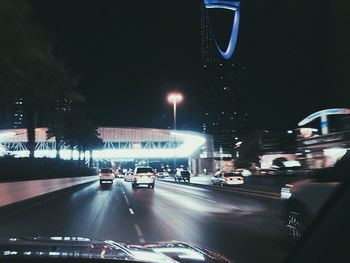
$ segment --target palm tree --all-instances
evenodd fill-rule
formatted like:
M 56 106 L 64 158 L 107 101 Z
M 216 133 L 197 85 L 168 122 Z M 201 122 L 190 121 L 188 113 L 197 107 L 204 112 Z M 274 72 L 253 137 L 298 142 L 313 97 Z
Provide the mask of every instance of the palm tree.
M 35 143 L 35 130 L 38 114 L 39 107 L 49 101 L 51 101 L 59 96 L 76 97 L 76 93 L 72 89 L 72 82 L 62 64 L 57 62 L 47 39 L 39 28 L 33 25 L 28 18 L 30 12 L 30 8 L 25 2 L 19 1 L 2 0 L 0 3 L 0 30 L 2 33 L 2 38 L 0 42 L 0 79 L 1 97 L 19 97 L 23 98 L 23 105 L 25 112 L 25 121 L 27 130 L 28 148 L 30 153 L 30 157 L 34 157 Z
M 48 128 L 46 132 L 47 136 L 47 139 L 55 138 L 55 142 L 56 158 L 59 159 L 60 157 L 60 151 L 64 143 L 64 136 L 66 127 L 67 115 L 70 110 L 71 110 L 72 104 L 71 106 L 72 102 L 73 101 L 68 98 L 58 98 L 55 103 L 56 103 L 56 107 L 54 107 L 52 115 L 54 116 L 53 121 L 49 123 Z
M 102 139 L 96 136 L 94 136 L 90 141 L 89 146 L 88 144 L 89 157 L 90 155 L 89 162 L 89 167 L 91 168 L 93 165 L 93 150 L 95 150 L 99 149 L 103 147 L 103 143 Z
M 82 153 L 83 155 L 83 161 L 85 164 L 85 155 L 86 151 L 90 151 L 90 166 L 92 162 L 92 151 L 97 148 L 102 147 L 102 141 L 99 137 L 97 130 L 97 128 L 78 107 L 74 107 L 72 111 L 67 114 L 67 118 L 65 122 L 65 127 L 63 131 L 62 137 L 65 145 L 66 145 L 70 148 L 72 152 L 77 149 L 79 153 L 79 161 Z
M 77 141 L 78 147 L 80 153 L 83 153 L 83 161 L 84 165 L 86 163 L 85 154 L 88 150 L 90 154 L 89 166 L 92 166 L 93 161 L 93 157 L 92 155 L 94 150 L 102 147 L 102 140 L 103 139 L 99 138 L 99 134 L 97 130 L 97 128 L 92 122 L 85 118 L 86 119 L 82 119 L 80 124 L 82 128 L 80 131 L 79 137 Z

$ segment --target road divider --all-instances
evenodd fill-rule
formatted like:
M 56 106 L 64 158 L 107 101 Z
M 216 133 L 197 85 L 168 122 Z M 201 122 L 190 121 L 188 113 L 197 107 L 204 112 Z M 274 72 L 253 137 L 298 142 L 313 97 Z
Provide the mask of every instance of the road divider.
M 15 182 L 0 183 L 0 207 L 6 206 L 12 204 L 46 194 L 78 185 L 94 181 L 98 179 L 98 176 L 87 176 L 85 177 L 77 177 L 65 178 L 53 179 L 35 180 Z

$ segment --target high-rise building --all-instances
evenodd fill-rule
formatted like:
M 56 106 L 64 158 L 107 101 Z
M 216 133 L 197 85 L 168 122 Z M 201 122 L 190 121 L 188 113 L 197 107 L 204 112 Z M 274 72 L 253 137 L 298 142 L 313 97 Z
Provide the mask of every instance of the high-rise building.
M 21 97 L 16 97 L 14 103 L 12 117 L 13 117 L 12 122 L 12 127 L 15 128 L 23 128 L 24 126 L 24 113 L 23 102 L 23 98 Z
M 24 126 L 24 115 L 23 98 L 21 97 L 16 97 L 11 99 L 7 99 L 1 103 L 0 114 L 0 126 L 2 129 L 17 128 L 23 128 Z
M 203 100 L 205 101 L 203 116 L 203 133 L 209 134 L 214 137 L 214 147 L 216 151 L 222 150 L 226 153 L 232 153 L 236 142 L 238 142 L 245 128 L 248 116 L 244 110 L 240 84 L 242 77 L 242 68 L 234 65 L 231 61 L 223 59 L 218 52 L 215 42 L 213 33 L 209 19 L 208 11 L 205 7 L 204 3 L 201 3 L 200 8 L 201 16 L 200 20 L 201 40 L 201 58 L 202 76 L 204 88 Z
M 201 1 L 200 6 L 200 31 L 201 43 L 200 41 L 201 49 L 201 57 L 202 67 L 206 68 L 206 67 L 219 62 L 219 57 L 216 48 L 209 22 L 208 17 L 207 9 L 206 9 L 203 1 Z
M 16 97 L 6 100 L 1 103 L 0 114 L 0 128 L 2 129 L 21 128 L 25 128 L 25 117 L 26 117 L 24 105 L 27 102 L 21 97 Z M 40 107 L 35 117 L 35 126 L 40 127 L 44 127 L 48 126 L 51 121 L 55 118 L 53 116 L 55 111 L 63 113 L 72 111 L 73 104 L 72 100 L 66 97 L 61 97 L 52 102 L 55 106 L 53 108 L 49 107 Z

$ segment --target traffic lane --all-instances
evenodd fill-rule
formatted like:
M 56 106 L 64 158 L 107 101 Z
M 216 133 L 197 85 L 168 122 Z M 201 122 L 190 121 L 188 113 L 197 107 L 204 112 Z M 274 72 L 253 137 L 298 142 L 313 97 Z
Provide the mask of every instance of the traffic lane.
M 157 183 L 155 189 L 141 188 L 133 189 L 130 183 L 120 182 L 129 200 L 139 224 L 142 235 L 146 242 L 165 240 L 178 240 L 201 244 L 219 251 L 239 262 L 280 262 L 285 256 L 288 246 L 285 236 L 278 221 L 275 211 L 278 205 L 276 200 L 267 198 L 263 200 L 259 197 L 200 188 L 175 184 Z
M 110 239 L 134 242 L 138 243 L 139 239 L 134 226 L 133 219 L 128 206 L 124 201 L 121 187 L 117 184 L 109 185 L 105 184 L 101 186 L 97 181 L 96 183 L 81 188 L 74 192 L 69 192 L 62 195 L 58 194 L 56 198 L 52 198 L 46 202 L 41 202 L 36 205 L 31 204 L 29 209 L 23 210 L 11 216 L 3 218 L 0 222 L 0 236 L 4 237 L 13 236 L 79 236 L 100 239 Z
M 278 216 L 278 213 L 276 209 L 279 205 L 280 197 L 276 198 L 275 196 L 263 195 L 258 194 L 255 192 L 234 192 L 230 189 L 222 188 L 208 188 L 197 186 L 183 184 L 160 183 L 156 184 L 166 188 L 173 192 L 177 192 L 180 194 L 184 194 L 195 198 L 200 199 L 209 203 L 215 204 L 215 207 L 219 207 L 225 209 L 233 210 L 242 214 L 247 214 L 245 215 L 253 214 L 257 215 L 264 214 L 265 216 L 274 217 Z M 236 189 L 233 185 L 232 189 Z
M 246 190 L 251 191 L 255 191 L 264 193 L 272 195 L 275 194 L 275 195 L 280 193 L 280 189 L 286 184 L 294 182 L 301 179 L 295 176 L 293 177 L 259 176 L 249 176 L 244 178 L 244 184 L 238 186 L 223 186 L 223 188 L 235 190 L 240 191 L 244 191 Z M 222 187 L 218 185 L 214 186 L 211 181 L 213 175 L 200 175 L 191 177 L 191 183 L 194 184 L 217 187 Z M 175 182 L 174 178 L 169 177 L 164 179 L 160 181 Z M 187 184 L 187 182 L 176 182 L 182 184 Z

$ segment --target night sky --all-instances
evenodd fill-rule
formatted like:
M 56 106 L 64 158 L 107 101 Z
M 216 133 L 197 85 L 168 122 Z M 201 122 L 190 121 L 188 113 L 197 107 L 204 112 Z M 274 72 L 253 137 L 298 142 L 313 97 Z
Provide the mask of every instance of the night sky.
M 200 73 L 200 17 L 199 0 L 195 0 L 111 1 L 58 0 L 54 1 L 34 0 L 33 5 L 34 17 L 49 32 L 58 58 L 64 60 L 69 71 L 79 76 L 79 88 L 87 100 L 85 106 L 90 116 L 98 125 L 113 126 L 137 126 L 163 128 L 172 126 L 172 107 L 166 103 L 166 92 L 176 89 L 183 92 L 186 100 L 179 106 L 178 117 L 178 128 L 195 130 L 201 128 L 200 116 L 203 103 L 201 96 L 203 85 Z M 314 0 L 302 1 L 256 0 L 246 0 L 241 2 L 241 24 L 236 51 L 232 61 L 242 72 L 243 78 L 242 85 L 243 93 L 242 98 L 250 115 L 250 128 L 293 128 L 302 118 L 316 110 L 335 106 L 350 107 L 347 76 L 349 65 L 349 39 L 345 25 L 341 17 L 346 15 L 341 7 L 340 1 L 327 2 Z

